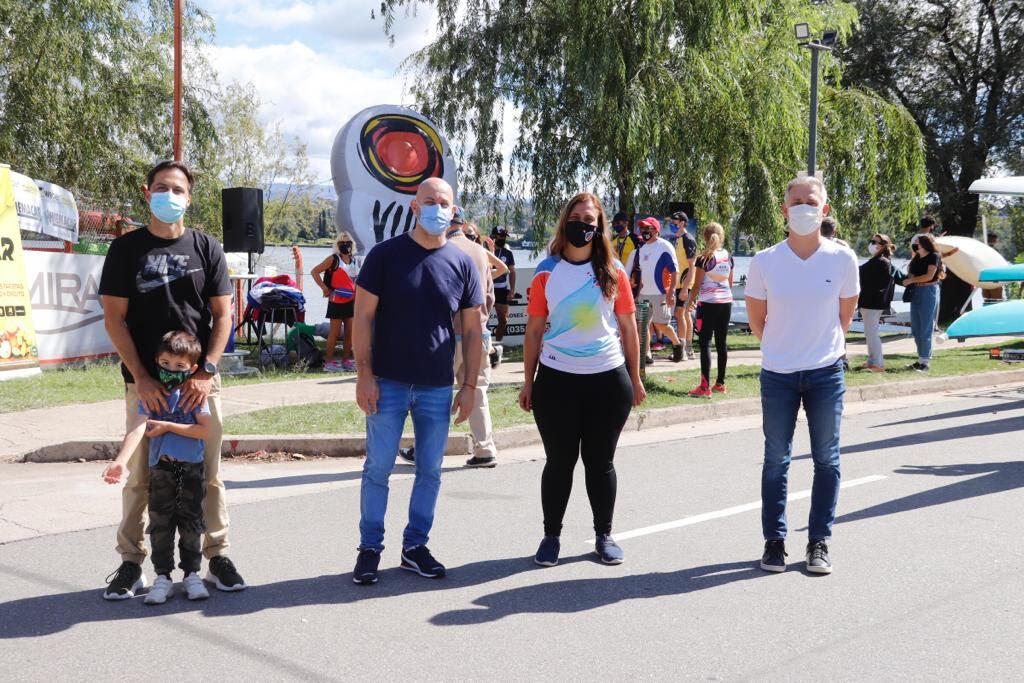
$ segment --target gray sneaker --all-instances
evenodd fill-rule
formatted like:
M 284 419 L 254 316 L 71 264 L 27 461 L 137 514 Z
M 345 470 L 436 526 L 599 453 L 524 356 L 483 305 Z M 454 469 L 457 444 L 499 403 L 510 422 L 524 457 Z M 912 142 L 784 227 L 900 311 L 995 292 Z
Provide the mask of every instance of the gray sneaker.
M 831 574 L 832 568 L 827 543 L 823 540 L 808 543 L 806 553 L 807 570 L 812 573 L 821 574 Z

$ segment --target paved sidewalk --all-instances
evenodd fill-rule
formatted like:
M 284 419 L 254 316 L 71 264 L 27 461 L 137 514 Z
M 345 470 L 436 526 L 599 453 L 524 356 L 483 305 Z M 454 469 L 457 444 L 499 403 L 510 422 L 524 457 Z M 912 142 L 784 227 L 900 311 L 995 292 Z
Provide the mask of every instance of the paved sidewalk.
M 9 461 L 33 450 L 78 439 L 121 439 L 124 429 L 124 401 L 115 400 L 77 405 L 36 409 L 3 414 L 4 429 L 0 431 L 0 462 Z M 222 405 L 225 416 L 269 408 L 332 401 L 353 401 L 355 397 L 355 376 L 351 374 L 324 374 L 309 379 L 227 387 L 222 391 Z M 492 376 L 492 385 L 521 384 L 524 375 L 523 363 L 502 363 Z M 969 339 L 964 345 L 951 341 L 936 347 L 937 350 L 971 346 L 995 346 L 1015 339 L 1007 337 Z M 699 360 L 674 363 L 660 360 L 648 368 L 648 373 L 657 374 L 699 367 Z M 730 351 L 729 366 L 759 365 L 761 356 L 758 350 Z M 886 354 L 914 353 L 914 342 L 910 337 L 885 343 Z M 849 344 L 849 357 L 866 356 L 865 344 Z

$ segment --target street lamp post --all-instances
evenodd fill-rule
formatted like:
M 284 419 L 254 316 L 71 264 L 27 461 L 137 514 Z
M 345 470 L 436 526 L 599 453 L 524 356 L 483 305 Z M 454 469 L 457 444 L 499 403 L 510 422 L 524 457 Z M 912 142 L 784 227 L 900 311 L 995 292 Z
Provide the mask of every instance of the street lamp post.
M 182 111 L 182 7 L 184 0 L 174 0 L 174 63 L 173 112 L 173 158 L 177 161 L 182 160 L 181 139 Z
M 820 39 L 811 39 L 809 24 L 801 23 L 794 26 L 795 35 L 802 47 L 807 47 L 811 52 L 811 70 L 810 93 L 809 122 L 809 144 L 807 162 L 807 176 L 815 176 L 817 171 L 817 132 L 819 89 L 819 73 L 820 53 L 824 51 L 831 51 L 837 39 L 837 32 L 833 30 L 825 31 Z

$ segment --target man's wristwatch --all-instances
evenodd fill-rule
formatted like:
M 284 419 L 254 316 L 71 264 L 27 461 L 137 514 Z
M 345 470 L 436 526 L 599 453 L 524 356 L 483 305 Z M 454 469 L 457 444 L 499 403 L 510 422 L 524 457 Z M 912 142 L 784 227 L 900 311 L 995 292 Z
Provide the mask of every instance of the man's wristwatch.
M 203 369 L 206 372 L 212 375 L 216 375 L 218 372 L 218 367 L 216 363 L 211 362 L 208 360 L 204 362 Z

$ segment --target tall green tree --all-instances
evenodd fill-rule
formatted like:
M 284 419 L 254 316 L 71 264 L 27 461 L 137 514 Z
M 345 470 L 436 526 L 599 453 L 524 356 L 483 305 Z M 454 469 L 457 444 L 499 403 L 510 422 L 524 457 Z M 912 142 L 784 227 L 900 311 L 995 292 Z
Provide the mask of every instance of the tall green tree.
M 95 202 L 119 209 L 129 202 L 140 205 L 139 180 L 154 160 L 171 155 L 172 69 L 172 12 L 168 0 L 0 0 L 0 139 L 0 160 L 31 176 L 60 184 Z M 205 83 L 210 82 L 210 70 L 198 49 L 212 37 L 212 20 L 194 3 L 187 3 L 185 34 L 187 76 L 184 95 L 184 142 L 187 160 L 200 168 L 214 146 L 215 134 L 206 106 Z
M 806 20 L 817 30 L 833 26 L 844 39 L 855 27 L 856 13 L 848 3 L 815 8 L 800 0 L 486 0 L 385 0 L 382 9 L 388 28 L 400 9 L 431 3 L 439 13 L 440 36 L 408 62 L 419 73 L 412 89 L 420 105 L 463 148 L 459 182 L 470 191 L 532 196 L 543 226 L 566 196 L 585 186 L 613 196 L 619 210 L 660 211 L 668 199 L 692 199 L 699 215 L 726 221 L 736 216 L 738 229 L 766 240 L 779 236 L 782 226 L 778 206 L 785 183 L 800 169 L 806 156 L 809 56 L 793 39 L 793 23 Z M 907 112 L 867 91 L 842 88 L 840 62 L 826 57 L 822 99 L 821 162 L 839 214 L 867 230 L 913 217 L 925 189 L 920 135 Z M 502 117 L 507 106 L 518 115 L 518 131 L 511 159 L 502 158 Z
M 979 197 L 968 192 L 969 185 L 992 169 L 1024 165 L 1024 3 L 1014 0 L 855 0 L 861 14 L 862 27 L 841 55 L 849 63 L 844 74 L 852 82 L 871 88 L 903 104 L 923 132 L 926 143 L 929 186 L 938 200 L 940 220 L 947 233 L 972 236 L 978 226 Z

